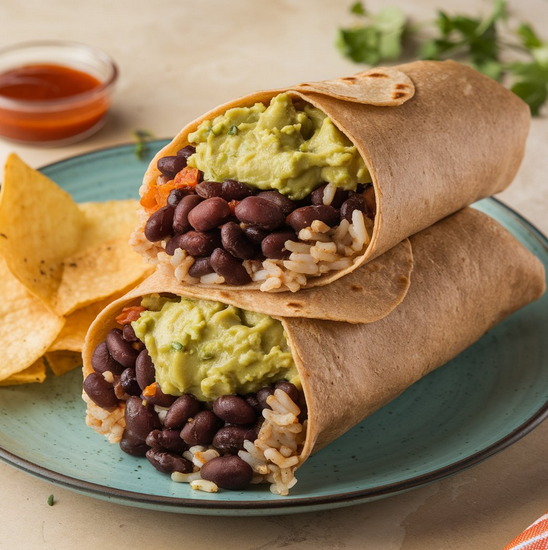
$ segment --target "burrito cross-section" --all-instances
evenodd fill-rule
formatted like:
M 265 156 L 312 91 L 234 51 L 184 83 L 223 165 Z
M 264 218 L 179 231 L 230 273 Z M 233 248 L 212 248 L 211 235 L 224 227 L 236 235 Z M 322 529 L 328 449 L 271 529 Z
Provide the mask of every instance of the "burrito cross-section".
M 151 162 L 141 188 L 141 220 L 132 237 L 131 246 L 180 282 L 208 287 L 219 286 L 277 292 L 327 285 L 394 247 L 404 239 L 481 198 L 503 190 L 512 180 L 522 159 L 530 118 L 528 106 L 503 86 L 469 68 L 454 62 L 417 62 L 387 70 L 380 68 L 340 80 L 296 85 L 286 89 L 254 93 L 221 106 L 186 126 Z M 400 101 L 386 102 L 386 89 Z
M 197 296 L 173 278 L 158 272 L 102 311 L 89 330 L 84 351 L 84 399 L 87 403 L 87 424 L 132 455 L 145 456 L 156 469 L 201 490 L 243 489 L 252 484 L 268 484 L 274 493 L 286 496 L 297 481 L 296 472 L 311 455 L 372 414 L 422 377 L 449 361 L 511 313 L 541 296 L 545 289 L 544 271 L 540 261 L 491 218 L 469 207 L 410 237 L 414 263 L 409 290 L 401 303 L 389 314 L 373 322 L 347 322 L 267 315 L 262 300 L 253 301 L 248 293 L 263 296 L 258 290 L 248 292 L 245 307 L 238 303 L 239 292 L 230 293 L 230 303 L 224 303 L 219 292 Z M 353 303 L 352 292 L 340 292 L 339 301 Z M 365 265 L 351 275 L 356 277 L 367 272 Z

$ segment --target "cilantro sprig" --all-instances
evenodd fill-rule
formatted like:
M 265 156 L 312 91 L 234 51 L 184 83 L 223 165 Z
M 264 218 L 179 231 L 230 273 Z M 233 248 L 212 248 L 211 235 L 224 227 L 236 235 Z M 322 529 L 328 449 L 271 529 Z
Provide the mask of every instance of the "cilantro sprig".
M 343 55 L 358 63 L 371 65 L 398 60 L 403 56 L 434 60 L 453 59 L 468 64 L 480 72 L 507 85 L 529 105 L 533 116 L 537 116 L 541 108 L 548 100 L 548 42 L 542 40 L 530 24 L 523 22 L 513 29 L 508 26 L 508 14 L 505 0 L 495 0 L 491 14 L 483 18 L 460 14 L 452 15 L 440 10 L 433 25 L 413 25 L 398 7 L 384 7 L 375 14 L 370 13 L 360 1 L 350 6 L 350 11 L 357 19 L 355 26 L 338 30 L 336 45 Z M 505 32 L 503 37 L 501 32 L 503 23 Z

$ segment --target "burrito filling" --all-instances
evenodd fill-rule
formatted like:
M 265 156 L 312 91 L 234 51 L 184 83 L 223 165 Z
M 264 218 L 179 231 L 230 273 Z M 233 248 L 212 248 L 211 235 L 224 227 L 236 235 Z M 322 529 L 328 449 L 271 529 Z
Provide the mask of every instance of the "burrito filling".
M 259 103 L 249 107 L 233 108 L 212 120 L 203 121 L 188 137 L 190 144 L 179 150 L 176 156 L 161 157 L 157 164 L 160 175 L 142 196 L 141 203 L 147 215 L 143 240 L 135 233 L 131 244 L 141 252 L 158 253 L 158 260 L 164 269 L 173 270 L 177 280 L 190 283 L 243 285 L 252 281 L 259 282 L 261 291 L 284 290 L 296 291 L 307 284 L 309 278 L 350 267 L 354 259 L 363 253 L 369 244 L 376 208 L 374 191 L 369 173 L 357 149 L 324 112 L 301 100 L 294 101 L 285 93 L 272 98 L 269 106 Z
M 135 456 L 145 456 L 156 469 L 171 476 L 174 481 L 190 483 L 196 489 L 215 491 L 221 488 L 238 490 L 257 483 L 270 483 L 272 493 L 285 495 L 296 482 L 295 474 L 306 433 L 306 408 L 298 374 L 281 322 L 265 315 L 243 310 L 217 302 L 156 295 L 144 296 L 140 306 L 126 307 L 116 319 L 120 328 L 110 329 L 105 341 L 95 348 L 92 358 L 93 371 L 84 381 L 84 399 L 87 403 L 87 424 L 107 436 L 112 443 L 119 442 L 122 451 Z

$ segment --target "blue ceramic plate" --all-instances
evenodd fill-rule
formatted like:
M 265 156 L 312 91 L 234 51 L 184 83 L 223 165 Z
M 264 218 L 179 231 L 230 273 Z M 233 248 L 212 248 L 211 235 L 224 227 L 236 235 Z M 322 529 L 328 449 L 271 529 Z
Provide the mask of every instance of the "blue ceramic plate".
M 548 415 L 548 342 L 543 332 L 548 323 L 548 294 L 541 299 L 516 313 L 451 362 L 415 384 L 395 400 L 310 459 L 298 472 L 299 481 L 288 498 L 272 495 L 266 487 L 254 487 L 244 492 L 223 491 L 213 494 L 192 491 L 187 484 L 177 484 L 151 467 L 146 460 L 131 457 L 84 425 L 85 406 L 81 398 L 81 374 L 77 370 L 59 378 L 49 377 L 44 384 L 0 389 L 0 457 L 10 464 L 38 477 L 84 494 L 129 505 L 173 512 L 226 515 L 265 515 L 328 509 L 360 503 L 396 494 L 451 475 L 477 463 L 510 445 L 533 429 Z M 132 144 L 103 150 L 73 158 L 45 167 L 43 171 L 80 201 L 116 199 L 135 197 L 149 159 L 138 161 Z M 548 266 L 548 241 L 524 219 L 496 200 L 488 199 L 475 205 L 501 223 Z M 149 152 L 157 151 L 165 142 L 154 142 Z

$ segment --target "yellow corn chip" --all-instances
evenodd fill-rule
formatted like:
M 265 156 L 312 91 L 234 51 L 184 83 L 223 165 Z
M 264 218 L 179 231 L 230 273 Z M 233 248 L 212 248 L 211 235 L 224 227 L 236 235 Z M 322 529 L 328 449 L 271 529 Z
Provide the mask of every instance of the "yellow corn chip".
M 42 357 L 31 366 L 20 372 L 13 374 L 0 382 L 0 386 L 18 385 L 32 383 L 42 383 L 46 377 L 46 366 Z
M 80 353 L 69 351 L 55 351 L 45 353 L 45 358 L 49 366 L 55 375 L 59 376 L 77 368 L 82 368 L 82 357 Z
M 4 260 L 0 256 L 0 325 L 2 329 L 0 333 L 0 349 L 2 353 L 0 363 L 0 380 L 4 380 L 32 366 L 46 351 L 55 340 L 64 325 L 65 319 L 53 313 L 46 308 L 41 301 L 27 291 L 25 287 L 12 275 Z
M 62 277 L 63 260 L 78 250 L 78 245 L 82 238 L 84 219 L 76 204 L 69 195 L 48 178 L 27 166 L 17 155 L 11 153 L 6 162 L 4 179 L 0 196 L 0 253 L 5 259 L 10 270 L 31 293 L 41 299 L 49 308 L 53 310 L 57 290 Z
M 78 206 L 85 219 L 85 227 L 82 240 L 79 244 L 78 250 L 83 251 L 89 248 L 95 247 L 106 241 L 119 236 L 125 237 L 127 241 L 138 222 L 136 212 L 139 205 L 138 201 L 133 199 L 126 200 L 86 203 L 79 204 Z
M 100 312 L 109 304 L 123 295 L 127 289 L 123 290 L 105 299 L 76 310 L 66 317 L 66 321 L 64 326 L 60 333 L 49 349 L 49 352 L 61 350 L 78 352 L 82 351 L 85 338 L 90 325 Z
M 140 255 L 135 252 L 128 244 L 128 236 L 123 236 L 106 241 L 95 247 L 74 255 L 66 259 L 61 283 L 58 291 L 57 304 L 57 311 L 62 314 L 67 315 L 94 302 L 105 298 L 136 283 L 152 272 L 153 268 L 150 264 L 146 264 Z

